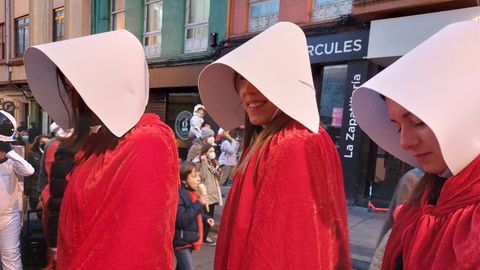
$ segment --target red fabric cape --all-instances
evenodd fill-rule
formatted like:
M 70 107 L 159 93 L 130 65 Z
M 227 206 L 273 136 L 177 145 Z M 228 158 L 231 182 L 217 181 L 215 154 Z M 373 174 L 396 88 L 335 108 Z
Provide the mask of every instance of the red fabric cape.
M 349 244 L 347 235 L 346 206 L 341 168 L 337 150 L 326 132 L 322 128 L 317 135 L 311 132 L 298 123 L 294 122 L 273 136 L 271 141 L 265 148 L 258 165 L 257 178 L 253 182 L 255 154 L 248 166 L 244 178 L 238 172 L 234 178 L 233 185 L 223 212 L 215 256 L 215 269 L 222 270 L 250 269 L 274 270 L 289 269 L 350 269 Z
M 455 176 L 447 179 L 441 191 L 436 206 L 428 204 L 429 187 L 421 199 L 420 205 L 414 206 L 406 204 L 402 207 L 394 224 L 385 252 L 382 268 L 383 270 L 394 269 L 396 260 L 401 256 L 403 263 L 404 269 L 419 269 L 423 270 L 430 269 L 480 269 L 480 156 Z
M 145 114 L 139 122 L 120 142 L 114 150 L 98 156 L 93 155 L 76 166 L 68 178 L 68 184 L 62 204 L 59 223 L 58 248 L 58 269 L 92 270 L 99 269 L 173 269 L 174 261 L 172 241 L 174 235 L 176 211 L 178 200 L 178 155 L 173 133 L 169 127 L 160 121 L 157 115 Z

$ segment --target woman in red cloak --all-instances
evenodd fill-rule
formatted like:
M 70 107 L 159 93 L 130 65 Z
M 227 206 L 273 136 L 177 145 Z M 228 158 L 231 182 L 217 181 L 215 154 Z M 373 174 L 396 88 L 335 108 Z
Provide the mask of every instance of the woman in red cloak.
M 299 27 L 291 23 L 282 22 L 273 26 L 203 70 L 199 79 L 200 94 L 206 109 L 219 125 L 227 129 L 233 129 L 245 123 L 245 133 L 242 154 L 222 217 L 215 257 L 215 269 L 276 269 L 350 269 L 344 190 L 338 153 L 329 136 L 320 125 L 305 36 Z M 284 58 L 278 59 L 278 53 L 288 51 Z M 272 43 L 278 47 L 271 49 Z
M 480 94 L 478 87 L 480 53 L 477 48 L 480 43 L 480 23 L 472 21 L 458 23 L 447 26 L 356 90 L 353 95 L 353 110 L 360 126 L 380 147 L 413 166 L 424 170 L 426 174 L 420 181 L 411 198 L 401 209 L 396 216 L 383 259 L 382 269 L 433 269 L 437 270 L 450 269 L 480 269 L 480 126 L 477 118 L 480 113 Z
M 76 151 L 73 169 L 67 177 L 67 185 L 61 205 L 58 234 L 57 269 L 173 269 L 174 262 L 172 245 L 178 196 L 178 158 L 173 133 L 155 114 L 143 114 L 148 100 L 148 68 L 146 64 L 143 49 L 137 38 L 125 30 L 121 30 L 86 37 L 30 47 L 24 57 L 28 82 L 37 101 L 64 130 L 73 129 L 72 135 L 62 144 Z

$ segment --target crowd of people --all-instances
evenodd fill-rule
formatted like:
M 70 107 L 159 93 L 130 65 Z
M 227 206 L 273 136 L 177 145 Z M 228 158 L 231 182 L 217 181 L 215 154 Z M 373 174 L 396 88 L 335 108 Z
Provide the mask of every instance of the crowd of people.
M 320 121 L 305 35 L 296 24 L 281 21 L 206 67 L 199 76 L 199 90 L 202 104 L 195 105 L 190 123 L 190 146 L 185 160 L 180 159 L 172 130 L 154 114 L 144 113 L 148 98 L 148 74 L 142 45 L 134 35 L 123 30 L 29 47 L 24 57 L 28 82 L 35 98 L 56 122 L 51 127 L 53 138 L 39 134 L 34 124 L 27 132 L 19 132 L 12 114 L 0 110 L 0 257 L 3 270 L 22 269 L 19 238 L 24 208 L 43 209 L 40 215 L 48 244 L 48 269 L 173 269 L 184 270 L 194 269 L 192 252 L 200 249 L 202 244 L 215 246 L 214 269 L 351 269 L 343 178 L 337 149 Z M 466 130 L 464 124 L 478 115 L 480 96 L 475 88 L 479 62 L 480 23 L 471 21 L 448 26 L 355 90 L 352 99 L 352 108 L 360 126 L 379 146 L 414 167 L 399 181 L 371 268 L 376 269 L 480 269 L 480 218 L 479 128 L 474 125 Z M 224 205 L 217 241 L 208 235 L 215 224 L 215 208 Z M 25 158 L 12 149 L 11 142 L 20 141 L 31 146 Z M 215 133 L 212 124 L 204 120 L 207 113 L 221 128 Z M 96 61 L 94 66 L 79 50 L 87 50 Z M 222 185 L 232 185 L 227 199 L 221 191 Z M 106 106 L 104 101 L 112 96 L 116 100 Z M 290 52 L 279 59 L 278 50 Z M 22 206 L 24 194 L 29 204 Z M 25 177 L 22 189 L 19 176 Z

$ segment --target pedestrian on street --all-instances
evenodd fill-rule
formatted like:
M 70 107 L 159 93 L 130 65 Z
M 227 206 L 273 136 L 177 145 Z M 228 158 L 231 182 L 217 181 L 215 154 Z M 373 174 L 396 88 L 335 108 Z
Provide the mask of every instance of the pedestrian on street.
M 219 164 L 221 172 L 220 185 L 224 185 L 228 184 L 228 182 L 233 180 L 234 172 L 237 162 L 237 156 L 239 148 L 239 143 L 236 138 L 237 138 L 235 131 L 231 130 L 229 131 L 223 131 L 223 140 L 220 146 L 221 153 L 219 159 Z
M 31 210 L 37 209 L 39 202 L 40 194 L 37 190 L 38 182 L 38 178 L 40 170 L 40 166 L 42 157 L 45 150 L 46 143 L 49 141 L 50 137 L 43 135 L 38 135 L 33 141 L 32 147 L 30 152 L 27 156 L 27 162 L 33 166 L 35 171 L 36 172 L 32 175 L 24 178 L 24 195 L 28 197 L 29 206 Z
M 144 114 L 148 98 L 148 69 L 143 49 L 137 38 L 126 30 L 121 30 L 29 47 L 25 53 L 24 58 L 27 77 L 32 92 L 38 102 L 64 130 L 74 130 L 62 143 L 75 152 L 73 168 L 67 177 L 68 183 L 61 202 L 58 226 L 57 269 L 173 269 L 174 257 L 172 245 L 175 229 L 175 221 L 178 198 L 178 155 L 172 130 L 154 114 Z M 52 169 L 57 161 L 57 149 Z
M 216 250 L 214 267 L 219 270 L 264 269 L 350 269 L 349 244 L 347 234 L 346 210 L 342 175 L 338 153 L 329 136 L 320 124 L 306 40 L 303 31 L 293 23 L 279 22 L 205 68 L 199 77 L 199 88 L 202 101 L 207 111 L 219 125 L 228 130 L 245 125 L 242 153 L 230 192 L 223 212 Z
M 209 197 L 209 207 L 207 213 L 210 218 L 214 218 L 215 205 L 223 206 L 223 199 L 221 195 L 219 180 L 221 173 L 218 164 L 216 160 L 216 156 L 214 147 L 210 144 L 207 144 L 202 147 L 200 155 L 200 159 L 201 167 L 200 166 L 202 184 L 204 184 L 206 188 L 207 193 Z M 210 231 L 210 226 L 204 223 L 203 244 L 214 246 L 215 242 L 208 236 Z
M 200 158 L 201 152 L 202 147 L 207 144 L 214 145 L 215 141 L 214 135 L 215 135 L 214 131 L 210 128 L 204 127 L 203 129 L 202 127 L 200 138 L 196 138 L 193 142 L 187 154 L 187 160 L 189 161 L 200 162 Z
M 22 269 L 22 264 L 20 250 L 20 234 L 22 226 L 22 189 L 17 176 L 31 176 L 34 172 L 34 168 L 11 148 L 10 142 L 14 142 L 17 136 L 16 129 L 16 121 L 12 115 L 0 109 L 0 257 L 1 261 L 0 269 L 7 270 L 17 270 Z
M 408 202 L 413 192 L 423 176 L 424 176 L 424 172 L 421 171 L 417 168 L 413 168 L 408 171 L 402 176 L 398 182 L 394 193 L 389 205 L 387 216 L 379 236 L 379 240 L 374 254 L 371 260 L 369 270 L 380 270 L 382 265 L 383 257 L 385 249 L 393 224 L 396 215 L 404 204 Z
M 480 23 L 473 21 L 466 21 L 448 25 L 354 91 L 352 99 L 353 112 L 360 126 L 379 146 L 398 158 L 414 167 L 422 169 L 425 173 L 414 191 L 408 203 L 404 204 L 396 216 L 384 255 L 382 270 L 399 269 L 436 269 L 480 269 L 480 156 L 480 128 L 478 121 L 480 98 L 478 87 L 480 53 L 478 49 L 480 42 Z
M 202 243 L 203 235 L 203 226 L 212 227 L 215 223 L 214 219 L 207 215 L 204 206 L 210 202 L 207 193 L 200 196 L 197 192 L 201 183 L 200 172 L 198 164 L 188 161 L 183 161 L 180 166 L 180 176 L 181 186 L 179 190 L 179 198 L 176 222 L 175 235 L 173 243 L 175 251 L 175 256 L 177 260 L 177 270 L 194 270 L 192 254 L 193 250 L 199 250 Z

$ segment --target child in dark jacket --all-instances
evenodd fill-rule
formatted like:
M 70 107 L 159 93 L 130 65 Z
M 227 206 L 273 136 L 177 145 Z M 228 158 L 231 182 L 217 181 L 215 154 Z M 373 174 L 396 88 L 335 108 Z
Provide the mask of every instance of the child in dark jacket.
M 200 171 L 197 164 L 189 161 L 185 161 L 180 164 L 180 176 L 181 186 L 179 189 L 179 197 L 177 214 L 176 219 L 176 226 L 173 244 L 177 263 L 176 270 L 194 270 L 193 263 L 192 251 L 200 248 L 202 242 L 203 226 L 203 221 L 207 222 L 209 226 L 213 226 L 215 221 L 206 214 L 204 205 L 208 204 L 208 195 L 203 196 L 199 196 L 197 192 L 201 181 L 200 176 Z

